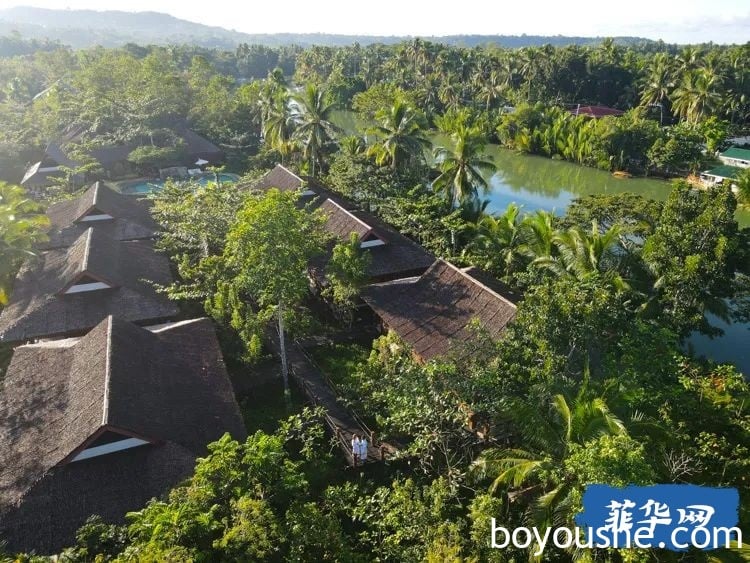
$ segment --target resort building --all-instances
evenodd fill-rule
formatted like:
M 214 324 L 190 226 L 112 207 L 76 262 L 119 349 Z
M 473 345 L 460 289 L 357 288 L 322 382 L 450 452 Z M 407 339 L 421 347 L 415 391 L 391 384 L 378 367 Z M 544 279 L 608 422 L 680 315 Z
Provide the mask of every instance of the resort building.
M 732 147 L 717 156 L 723 164 L 712 169 L 701 172 L 700 177 L 702 181 L 706 185 L 713 185 L 720 184 L 726 181 L 730 182 L 734 191 L 736 188 L 735 181 L 739 174 L 745 169 L 750 168 L 750 150 L 736 147 Z
M 313 263 L 311 271 L 316 279 L 321 280 L 325 278 L 325 266 L 336 243 L 348 241 L 353 233 L 357 234 L 361 248 L 367 251 L 370 256 L 368 272 L 369 283 L 386 281 L 419 275 L 425 271 L 434 262 L 434 257 L 420 245 L 405 236 L 375 216 L 360 210 L 348 200 L 318 187 L 318 199 L 311 205 L 321 211 L 326 218 L 325 229 L 333 238 L 329 248 L 329 253 L 320 261 Z
M 361 210 L 350 200 L 332 192 L 317 181 L 302 178 L 279 164 L 271 172 L 252 185 L 252 189 L 261 190 L 276 188 L 282 191 L 301 191 L 302 200 L 312 209 L 320 209 L 326 218 L 325 228 L 332 238 L 332 242 L 329 246 L 329 253 L 311 264 L 311 274 L 318 284 L 325 284 L 325 268 L 335 243 L 348 241 L 352 233 L 356 233 L 363 249 L 367 250 L 371 257 L 368 275 L 371 283 L 392 280 L 421 274 L 433 263 L 434 257 L 421 246 L 372 214 Z
M 307 184 L 306 180 L 296 174 L 281 164 L 277 164 L 273 169 L 250 186 L 239 186 L 242 187 L 250 187 L 253 189 L 263 191 L 272 188 L 276 188 L 282 191 L 297 191 L 304 188 Z M 304 197 L 315 196 L 317 192 L 310 190 L 303 190 Z
M 392 330 L 411 347 L 416 357 L 422 361 L 428 361 L 436 357 L 457 351 L 456 347 L 468 342 L 475 336 L 471 326 L 474 321 L 493 338 L 498 337 L 515 317 L 518 297 L 505 286 L 474 268 L 461 269 L 439 258 L 422 276 L 367 286 L 362 291 L 362 297 L 380 319 L 385 330 Z
M 734 181 L 739 173 L 741 172 L 741 168 L 733 166 L 721 165 L 709 170 L 701 172 L 700 177 L 704 185 L 713 186 L 728 181 L 733 184 L 732 185 L 733 190 L 735 188 Z
M 106 522 L 122 522 L 126 512 L 141 509 L 151 498 L 161 496 L 193 472 L 196 458 L 207 453 L 206 445 L 228 432 L 236 439 L 244 440 L 246 433 L 211 322 L 207 319 L 190 320 L 147 329 L 109 316 L 83 337 L 26 345 L 16 348 L 0 389 L 0 535 L 11 552 L 26 551 L 49 554 L 73 543 L 76 531 L 92 513 L 102 516 Z
M 94 226 L 115 240 L 120 241 L 131 241 L 155 238 L 159 228 L 151 216 L 149 202 L 120 194 L 100 182 L 96 182 L 79 197 L 53 204 L 48 208 L 47 213 L 50 223 L 49 240 L 42 248 L 49 249 L 67 247 L 74 243 L 87 228 Z
M 725 165 L 740 168 L 750 168 L 750 149 L 745 149 L 736 147 L 732 147 L 719 154 L 718 159 Z
M 9 302 L 0 315 L 0 342 L 14 342 L 43 338 L 81 335 L 98 324 L 109 315 L 141 324 L 167 320 L 178 314 L 178 307 L 164 295 L 157 292 L 153 284 L 166 285 L 172 282 L 168 257 L 156 252 L 151 241 L 122 242 L 114 239 L 101 229 L 88 227 L 70 247 L 47 251 L 23 266 L 16 279 Z
M 32 192 L 54 185 L 54 178 L 62 175 L 61 167 L 76 168 L 79 164 L 68 156 L 70 146 L 82 139 L 83 131 L 76 129 L 65 136 L 62 141 L 50 143 L 47 147 L 43 159 L 29 167 L 20 183 Z M 224 152 L 210 141 L 189 129 L 182 127 L 174 129 L 173 136 L 180 141 L 182 156 L 176 164 L 192 167 L 196 161 L 202 160 L 209 164 L 217 164 L 224 160 Z M 116 178 L 132 172 L 136 169 L 128 160 L 130 153 L 137 148 L 151 144 L 151 139 L 144 138 L 139 141 L 125 144 L 104 146 L 91 150 L 89 155 L 99 163 L 107 178 Z

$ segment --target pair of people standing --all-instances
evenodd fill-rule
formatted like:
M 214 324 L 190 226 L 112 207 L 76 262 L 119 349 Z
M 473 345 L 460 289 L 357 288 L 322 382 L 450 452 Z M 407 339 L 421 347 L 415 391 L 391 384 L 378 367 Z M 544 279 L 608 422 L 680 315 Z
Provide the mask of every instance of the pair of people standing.
M 368 455 L 368 442 L 366 437 L 361 437 L 355 433 L 352 439 L 352 452 L 355 466 L 365 463 L 367 459 Z

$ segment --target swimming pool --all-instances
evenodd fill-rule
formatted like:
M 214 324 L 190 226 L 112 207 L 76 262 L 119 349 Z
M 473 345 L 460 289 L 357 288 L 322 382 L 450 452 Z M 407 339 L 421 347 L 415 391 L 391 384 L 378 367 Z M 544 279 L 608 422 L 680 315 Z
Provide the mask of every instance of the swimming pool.
M 146 195 L 160 190 L 166 181 L 158 179 L 148 180 L 141 179 L 138 180 L 122 182 L 118 184 L 119 191 L 126 195 Z M 205 185 L 215 181 L 215 175 L 210 173 L 190 178 L 201 185 Z M 234 183 L 239 179 L 238 175 L 230 173 L 219 173 L 221 183 Z

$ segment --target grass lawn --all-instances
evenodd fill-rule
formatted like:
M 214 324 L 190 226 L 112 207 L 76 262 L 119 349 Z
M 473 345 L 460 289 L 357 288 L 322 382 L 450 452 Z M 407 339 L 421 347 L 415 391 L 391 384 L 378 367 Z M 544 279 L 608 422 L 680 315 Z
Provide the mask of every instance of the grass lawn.
M 367 361 L 371 350 L 357 344 L 334 344 L 330 346 L 321 346 L 308 350 L 308 352 L 319 366 L 335 385 L 345 388 L 350 388 L 354 387 L 356 383 L 352 377 L 358 365 Z
M 278 379 L 258 387 L 248 394 L 242 397 L 237 397 L 248 434 L 252 434 L 258 430 L 273 434 L 278 428 L 278 422 L 294 414 L 300 413 L 304 405 L 304 401 L 301 392 L 292 380 L 290 381 L 291 395 L 291 408 L 287 409 L 284 398 L 282 381 Z

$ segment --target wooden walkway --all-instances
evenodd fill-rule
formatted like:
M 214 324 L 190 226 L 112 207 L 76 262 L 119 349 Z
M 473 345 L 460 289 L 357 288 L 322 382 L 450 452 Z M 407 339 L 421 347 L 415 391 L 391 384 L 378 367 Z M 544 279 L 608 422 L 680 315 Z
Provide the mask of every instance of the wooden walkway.
M 382 461 L 394 455 L 398 451 L 395 447 L 387 443 L 373 440 L 373 433 L 359 418 L 339 401 L 336 393 L 330 382 L 297 342 L 287 341 L 287 355 L 290 374 L 299 385 L 311 403 L 324 409 L 329 429 L 335 437 L 349 465 L 354 467 L 354 460 L 351 447 L 352 438 L 355 434 L 367 437 L 368 443 L 368 455 L 366 463 L 370 463 Z M 275 353 L 280 353 L 277 331 L 269 331 Z

